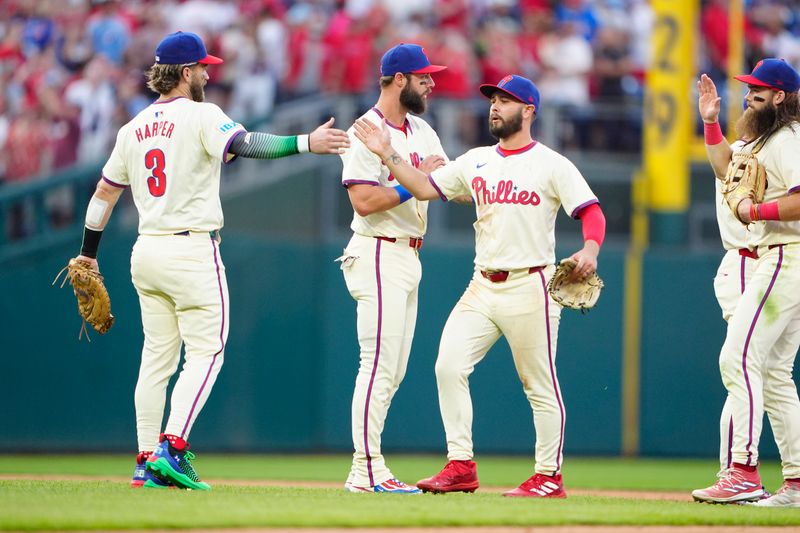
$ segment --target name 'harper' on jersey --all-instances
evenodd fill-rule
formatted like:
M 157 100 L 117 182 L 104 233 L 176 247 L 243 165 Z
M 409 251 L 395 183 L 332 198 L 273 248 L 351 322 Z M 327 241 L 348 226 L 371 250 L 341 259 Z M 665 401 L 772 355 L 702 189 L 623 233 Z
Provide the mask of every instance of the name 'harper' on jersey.
M 151 124 L 147 124 L 142 128 L 138 128 L 134 131 L 138 142 L 142 142 L 144 139 L 148 139 L 152 137 L 160 136 L 168 138 L 171 138 L 175 125 L 175 124 L 169 121 L 158 121 Z
M 495 204 L 503 204 L 540 205 L 541 199 L 538 194 L 533 190 L 529 191 L 525 190 L 516 193 L 517 187 L 512 180 L 501 180 L 497 183 L 496 190 L 488 191 L 485 178 L 478 176 L 471 181 L 471 186 L 475 193 L 475 200 L 478 205 Z

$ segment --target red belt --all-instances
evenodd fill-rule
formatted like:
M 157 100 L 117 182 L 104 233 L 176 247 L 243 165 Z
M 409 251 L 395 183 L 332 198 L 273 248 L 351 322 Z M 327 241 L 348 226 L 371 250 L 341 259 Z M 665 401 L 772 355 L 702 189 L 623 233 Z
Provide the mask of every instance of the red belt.
M 481 275 L 485 278 L 494 283 L 504 282 L 509 278 L 510 271 L 481 271 Z M 532 274 L 540 271 L 544 269 L 544 266 L 540 266 L 536 267 L 530 267 L 528 270 L 528 274 Z
M 423 245 L 423 238 L 408 238 L 409 246 L 417 250 L 421 249 Z M 399 239 L 379 236 L 374 238 L 381 240 L 394 243 Z
M 759 255 L 757 250 L 752 250 L 745 248 L 743 249 L 739 249 L 739 255 L 745 257 L 753 259 L 758 259 Z M 770 250 L 784 245 L 782 244 L 775 244 L 773 245 L 769 245 L 768 248 Z
M 219 230 L 216 230 L 208 232 L 212 239 L 216 240 L 218 238 L 219 234 Z M 183 236 L 189 236 L 191 232 L 190 230 L 187 230 L 183 231 L 174 233 L 174 235 Z M 197 233 L 201 233 L 203 232 L 199 232 Z

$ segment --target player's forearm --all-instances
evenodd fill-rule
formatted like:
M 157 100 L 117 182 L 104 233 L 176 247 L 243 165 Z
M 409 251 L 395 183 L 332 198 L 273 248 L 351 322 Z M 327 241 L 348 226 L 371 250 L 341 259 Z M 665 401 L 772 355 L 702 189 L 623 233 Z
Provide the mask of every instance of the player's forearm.
M 712 123 L 704 123 L 704 132 L 706 152 L 710 163 L 717 177 L 721 178 L 725 176 L 727 171 L 727 167 L 732 155 L 732 150 L 722 134 L 718 121 Z
M 416 198 L 422 200 L 427 200 L 434 199 L 439 197 L 438 193 L 429 182 L 427 175 L 416 168 L 402 158 L 393 148 L 380 155 L 382 159 L 391 173 L 402 186 Z
M 281 136 L 260 132 L 243 132 L 235 137 L 228 149 L 229 153 L 247 158 L 266 159 L 272 159 L 284 157 L 308 151 L 308 135 Z
M 779 216 L 779 220 L 788 221 L 795 221 L 800 220 L 800 193 L 793 193 L 786 197 L 777 199 Z
M 721 180 L 726 174 L 728 165 L 731 159 L 732 151 L 726 141 L 717 145 L 712 146 L 706 145 L 706 150 L 709 161 L 716 176 Z
M 737 214 L 739 219 L 746 224 L 757 221 L 764 221 L 768 220 L 779 221 L 795 221 L 800 220 L 800 193 L 794 193 L 787 196 L 772 201 L 755 204 L 751 200 L 747 199 L 741 201 L 737 207 Z
M 596 251 L 595 255 L 598 254 L 604 240 L 606 229 L 606 219 L 599 204 L 595 203 L 588 206 L 581 210 L 577 216 L 581 221 L 582 225 L 582 231 L 585 244 L 585 248 L 588 247 Z
M 102 233 L 106 226 L 113 210 L 124 189 L 111 186 L 104 181 L 100 180 L 87 208 L 83 238 L 81 249 L 81 255 L 90 258 L 96 258 Z
M 746 223 L 764 220 L 789 221 L 795 221 L 800 220 L 800 193 L 794 193 L 787 196 L 768 202 L 754 204 L 749 201 L 742 202 L 739 206 L 738 211 L 741 220 Z
M 365 185 L 357 185 L 351 187 L 348 191 L 353 208 L 359 216 L 367 216 L 372 214 L 386 211 L 397 206 L 404 201 L 400 196 L 401 194 L 393 187 L 389 187 Z

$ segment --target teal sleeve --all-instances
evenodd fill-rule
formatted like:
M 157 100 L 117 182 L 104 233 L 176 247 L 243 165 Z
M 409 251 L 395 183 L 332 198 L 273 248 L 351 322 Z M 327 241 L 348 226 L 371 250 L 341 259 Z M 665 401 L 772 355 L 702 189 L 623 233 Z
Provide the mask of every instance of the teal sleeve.
M 266 159 L 272 159 L 284 157 L 299 153 L 297 147 L 297 136 L 281 136 L 259 132 L 242 132 L 233 139 L 230 146 L 227 151 L 232 154 L 247 158 Z

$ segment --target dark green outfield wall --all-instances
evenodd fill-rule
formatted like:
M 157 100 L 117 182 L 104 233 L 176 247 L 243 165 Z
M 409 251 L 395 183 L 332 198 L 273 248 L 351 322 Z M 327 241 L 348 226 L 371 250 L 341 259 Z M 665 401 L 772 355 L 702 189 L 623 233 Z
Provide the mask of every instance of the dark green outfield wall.
M 222 245 L 231 294 L 231 330 L 224 369 L 191 437 L 197 449 L 229 451 L 347 451 L 350 447 L 349 402 L 357 364 L 355 309 L 334 261 L 345 242 L 323 246 L 258 238 L 228 231 Z M 76 341 L 80 324 L 70 290 L 50 286 L 53 276 L 79 245 L 50 250 L 47 254 L 0 265 L 1 314 L 6 338 L 0 382 L 0 451 L 79 450 L 135 451 L 133 393 L 142 338 L 137 300 L 130 281 L 128 260 L 133 234 L 109 234 L 104 238 L 101 260 L 118 321 L 107 336 L 92 335 L 92 343 Z M 723 400 L 723 388 L 718 377 L 717 358 L 725 330 L 710 286 L 719 255 L 653 251 L 646 255 L 642 344 L 641 450 L 644 455 L 716 455 L 717 419 Z M 567 413 L 566 454 L 620 454 L 623 252 L 609 247 L 603 252 L 600 272 L 607 285 L 597 309 L 586 315 L 563 312 L 558 353 L 559 371 Z M 394 400 L 384 434 L 384 449 L 444 452 L 444 436 L 439 417 L 433 370 L 441 327 L 471 275 L 472 246 L 429 245 L 422 251 L 424 268 L 417 333 L 406 380 Z M 531 418 L 505 342 L 501 340 L 472 375 L 476 453 L 532 453 L 533 433 Z M 775 455 L 769 432 L 763 437 L 763 453 Z

